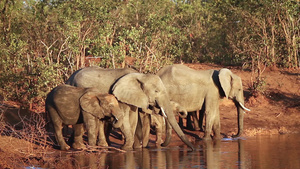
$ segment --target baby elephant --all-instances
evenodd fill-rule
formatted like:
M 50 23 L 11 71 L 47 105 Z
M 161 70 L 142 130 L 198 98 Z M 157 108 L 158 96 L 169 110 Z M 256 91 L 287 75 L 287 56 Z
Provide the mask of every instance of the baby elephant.
M 82 137 L 84 133 L 83 123 L 85 125 L 88 132 L 88 142 L 90 146 L 95 146 L 99 130 L 99 126 L 100 120 L 104 120 L 105 117 L 112 117 L 109 119 L 114 119 L 113 124 L 115 128 L 119 128 L 122 124 L 124 113 L 119 107 L 118 101 L 113 95 L 107 94 L 101 94 L 97 89 L 93 88 L 81 88 L 68 85 L 59 85 L 50 92 L 47 97 L 46 102 L 46 111 L 51 119 L 55 132 L 56 140 L 60 146 L 61 150 L 67 150 L 71 147 L 67 145 L 63 137 L 62 132 L 63 125 L 73 125 L 74 129 L 74 142 L 72 146 L 75 149 L 80 149 L 85 148 Z
M 138 126 L 136 133 L 136 135 L 139 140 L 135 140 L 135 146 L 136 148 L 145 147 L 148 145 L 150 133 L 150 126 L 151 126 L 155 127 L 156 135 L 156 145 L 159 147 L 163 142 L 163 135 L 167 132 L 173 133 L 172 132 L 172 128 L 165 119 L 160 113 L 159 114 L 160 110 L 161 109 L 153 108 L 153 110 L 147 109 L 148 110 L 143 110 L 144 113 L 139 113 L 140 118 L 141 122 L 142 123 L 138 124 L 143 126 Z M 182 118 L 186 118 L 188 114 L 188 113 L 185 108 L 180 105 L 176 102 L 172 101 L 170 101 L 173 111 L 174 115 Z M 140 145 L 141 140 L 142 141 L 142 145 Z M 168 127 L 166 126 L 169 125 Z

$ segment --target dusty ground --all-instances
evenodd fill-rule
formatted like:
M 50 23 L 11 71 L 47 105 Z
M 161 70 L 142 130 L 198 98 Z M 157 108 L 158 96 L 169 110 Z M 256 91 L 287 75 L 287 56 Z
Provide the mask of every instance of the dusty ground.
M 245 94 L 246 101 L 245 103 L 246 107 L 251 109 L 251 112 L 247 112 L 244 119 L 244 130 L 243 137 L 250 137 L 263 134 L 275 134 L 298 133 L 300 132 L 300 70 L 270 69 L 265 70 L 262 75 L 265 80 L 265 86 L 264 95 L 250 95 L 249 87 L 255 76 L 248 70 L 243 70 L 239 67 L 227 67 L 242 78 Z M 11 164 L 17 163 L 21 166 L 36 164 L 45 162 L 52 153 L 55 158 L 51 158 L 50 162 L 56 163 L 55 159 L 61 156 L 62 152 L 54 148 L 51 141 L 42 143 L 42 140 L 34 140 L 30 136 L 27 140 L 3 135 L 12 135 L 11 133 L 3 132 L 6 129 L 2 122 L 0 125 L 0 168 L 13 168 L 17 167 Z M 229 137 L 237 132 L 237 114 L 236 109 L 232 101 L 223 99 L 220 104 L 221 120 L 221 131 L 223 135 Z M 1 105 L 1 112 L 13 111 L 17 112 L 21 112 L 17 103 L 9 102 L 4 102 Z M 187 136 L 192 142 L 200 140 L 203 135 L 203 132 L 197 131 L 185 130 Z M 189 67 L 196 69 L 219 69 L 223 67 L 217 65 L 199 64 L 188 64 Z M 175 133 L 170 147 L 181 143 Z M 123 142 L 119 140 L 111 137 L 114 146 L 118 147 Z M 43 107 L 36 107 L 36 109 L 31 111 L 35 113 L 44 112 Z M 155 135 L 151 136 L 150 146 L 154 145 Z M 18 122 L 18 114 L 11 114 L 17 119 L 14 123 Z M 36 132 L 41 132 L 40 130 L 32 129 Z M 5 120 L 0 114 L 0 119 Z

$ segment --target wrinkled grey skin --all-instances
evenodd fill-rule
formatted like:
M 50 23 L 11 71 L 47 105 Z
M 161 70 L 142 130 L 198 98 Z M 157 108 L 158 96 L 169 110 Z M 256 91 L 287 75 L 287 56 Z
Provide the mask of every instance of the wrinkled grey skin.
M 74 132 L 75 136 L 74 141 L 72 147 L 76 149 L 81 149 L 85 147 L 83 143 L 83 139 L 82 137 L 84 133 L 83 122 L 87 128 L 88 134 L 88 142 L 90 146 L 95 146 L 97 138 L 98 133 L 98 122 L 102 120 L 106 117 L 113 117 L 117 121 L 114 125 L 114 127 L 119 128 L 122 124 L 124 113 L 120 108 L 117 99 L 113 95 L 107 94 L 101 94 L 98 89 L 92 88 L 81 88 L 68 85 L 60 85 L 55 88 L 47 95 L 45 107 L 46 111 L 50 118 L 54 128 L 57 141 L 61 148 L 61 150 L 67 150 L 71 147 L 65 143 L 62 133 L 63 125 L 73 125 L 75 130 Z M 104 139 L 99 137 L 99 140 Z
M 150 131 L 150 127 L 153 126 L 155 127 L 156 135 L 156 146 L 159 147 L 163 143 L 163 139 L 162 138 L 164 133 L 166 133 L 166 132 L 170 134 L 172 133 L 172 129 L 171 127 L 167 128 L 166 126 L 168 122 L 160 115 L 160 109 L 155 108 L 152 110 L 146 110 L 142 111 L 145 113 L 140 114 L 141 121 L 142 126 L 142 133 L 141 137 L 143 138 L 142 145 L 142 147 L 147 147 L 149 141 Z M 172 101 L 170 101 L 174 115 L 182 118 L 186 118 L 188 114 L 188 112 L 181 106 L 177 103 Z M 167 129 L 168 131 L 165 130 Z
M 211 134 L 213 130 L 214 134 L 214 138 L 219 139 L 221 138 L 220 131 L 220 123 L 219 102 L 220 98 L 225 97 L 233 100 L 236 104 L 237 109 L 238 113 L 238 132 L 236 137 L 241 135 L 243 130 L 243 124 L 244 110 L 248 110 L 244 106 L 244 100 L 242 83 L 241 78 L 234 74 L 228 69 L 221 69 L 220 71 L 212 70 L 195 70 L 183 65 L 175 65 L 167 66 L 156 72 L 163 82 L 166 88 L 169 95 L 171 101 L 177 102 L 189 112 L 200 110 L 205 107 L 206 125 L 204 139 L 207 140 L 211 139 Z
M 125 143 L 122 147 L 122 149 L 129 150 L 133 148 L 134 141 L 136 144 L 143 138 L 136 136 L 135 138 L 135 131 L 137 126 L 138 120 L 138 115 L 137 108 L 147 109 L 150 105 L 151 106 L 162 108 L 165 110 L 166 117 L 175 131 L 178 135 L 187 145 L 193 149 L 192 145 L 186 137 L 183 132 L 178 125 L 174 115 L 171 107 L 169 98 L 165 88 L 159 77 L 157 75 L 134 73 L 135 71 L 131 69 L 104 69 L 97 67 L 87 67 L 76 72 L 72 75 L 66 83 L 74 86 L 85 87 L 95 87 L 102 91 L 100 92 L 110 93 L 114 95 L 119 101 L 120 106 L 124 111 L 125 115 L 123 124 L 121 128 L 120 128 L 125 137 Z M 170 139 L 172 135 L 165 136 Z

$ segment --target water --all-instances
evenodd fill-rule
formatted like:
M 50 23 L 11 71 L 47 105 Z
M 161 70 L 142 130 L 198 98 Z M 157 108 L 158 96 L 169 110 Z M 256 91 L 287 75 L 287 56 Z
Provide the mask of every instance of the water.
M 300 168 L 300 135 L 276 135 L 274 136 L 259 136 L 251 138 L 229 139 L 224 139 L 220 141 L 212 141 L 208 142 L 200 141 L 195 143 L 196 151 L 190 152 L 188 148 L 184 145 L 159 149 L 154 148 L 150 148 L 137 151 L 131 151 L 124 153 L 103 153 L 97 154 L 93 153 L 87 154 L 72 154 L 72 165 L 77 168 L 122 168 L 126 169 L 139 168 L 148 169 L 181 168 L 206 168 L 210 169 L 227 168 L 229 169 L 234 168 L 249 169 L 247 168 L 264 169 L 273 169 L 275 168 L 290 169 Z

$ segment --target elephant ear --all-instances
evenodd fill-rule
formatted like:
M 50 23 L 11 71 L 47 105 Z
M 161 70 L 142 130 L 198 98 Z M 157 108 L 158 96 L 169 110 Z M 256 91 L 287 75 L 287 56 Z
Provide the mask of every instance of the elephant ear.
M 232 77 L 232 72 L 228 69 L 224 68 L 220 70 L 219 73 L 219 80 L 222 88 L 227 99 L 229 96 L 229 94 L 231 89 L 232 83 L 231 85 Z
M 112 89 L 112 92 L 118 100 L 127 104 L 133 105 L 137 107 L 139 107 L 143 109 L 147 109 L 149 104 L 148 98 L 144 92 L 142 88 L 143 87 L 143 83 L 140 79 L 140 77 L 144 75 L 140 73 L 132 73 L 124 76 L 117 81 L 114 85 Z
M 101 119 L 102 118 L 104 118 L 104 112 L 100 104 L 101 104 L 101 100 L 98 98 L 94 92 L 85 92 L 80 98 L 80 105 L 83 111 L 87 112 Z

